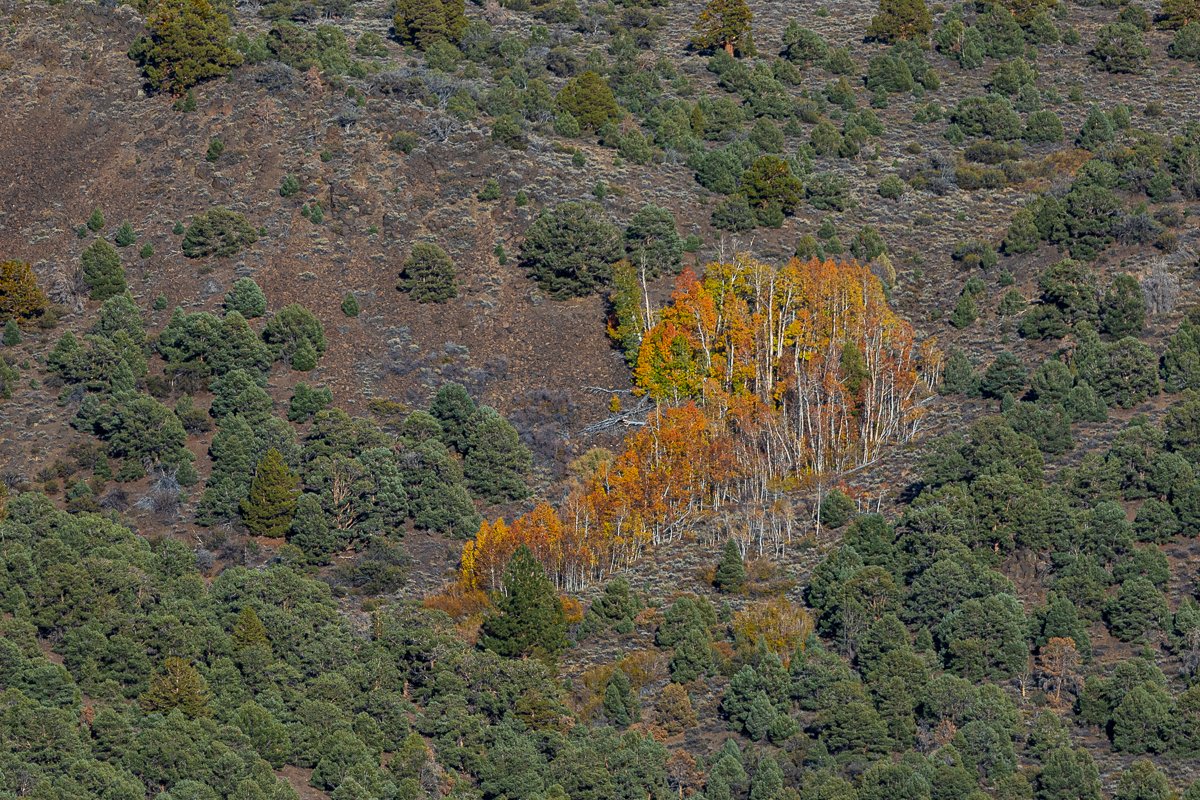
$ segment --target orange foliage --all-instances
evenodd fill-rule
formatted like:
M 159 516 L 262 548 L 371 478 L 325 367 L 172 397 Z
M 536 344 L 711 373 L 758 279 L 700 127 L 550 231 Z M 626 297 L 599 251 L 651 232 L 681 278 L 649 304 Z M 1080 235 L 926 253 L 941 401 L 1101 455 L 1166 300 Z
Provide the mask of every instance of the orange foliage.
M 438 592 L 425 598 L 422 603 L 424 608 L 442 611 L 456 621 L 461 621 L 473 616 L 481 615 L 492 605 L 486 593 L 477 589 L 469 589 L 457 581 L 444 587 Z
M 28 263 L 12 260 L 0 261 L 0 322 L 15 319 L 20 323 L 43 314 L 50 307 L 47 298 L 38 285 L 33 271 Z
M 484 522 L 475 540 L 464 546 L 460 578 L 467 589 L 498 590 L 505 565 L 520 544 L 528 546 L 560 588 L 571 591 L 635 561 L 648 546 L 671 542 L 725 503 L 757 504 L 768 516 L 780 513 L 779 488 L 795 484 L 798 475 L 836 473 L 871 460 L 885 443 L 912 437 L 920 414 L 919 402 L 936 381 L 943 361 L 932 339 L 916 346 L 911 327 L 889 308 L 880 281 L 865 267 L 853 262 L 793 260 L 779 268 L 741 256 L 730 263 L 709 264 L 702 281 L 688 269 L 679 277 L 672 299 L 643 339 L 634 373 L 638 391 L 660 401 L 656 411 L 615 456 L 595 450 L 572 466 L 578 480 L 558 511 L 544 503 L 511 522 Z
M 735 472 L 730 436 L 691 402 L 681 407 L 662 409 L 628 440 L 626 450 L 612 460 L 596 460 L 558 512 L 545 502 L 507 524 L 503 519 L 483 523 L 475 539 L 464 546 L 460 574 L 463 584 L 472 589 L 498 590 L 504 567 L 519 546 L 527 545 L 559 586 L 573 591 L 614 568 L 634 562 L 648 544 L 669 541 L 681 535 L 683 527 L 721 498 Z
M 740 256 L 731 263 L 709 265 L 702 282 L 688 271 L 681 275 L 671 302 L 643 340 L 635 372 L 638 389 L 660 401 L 697 400 L 713 417 L 735 412 L 747 432 L 772 442 L 769 472 L 777 476 L 800 470 L 838 471 L 872 459 L 883 441 L 903 438 L 917 416 L 920 395 L 933 381 L 921 380 L 926 361 L 937 352 L 932 346 L 916 350 L 911 327 L 889 308 L 879 279 L 858 263 L 794 259 L 780 268 Z

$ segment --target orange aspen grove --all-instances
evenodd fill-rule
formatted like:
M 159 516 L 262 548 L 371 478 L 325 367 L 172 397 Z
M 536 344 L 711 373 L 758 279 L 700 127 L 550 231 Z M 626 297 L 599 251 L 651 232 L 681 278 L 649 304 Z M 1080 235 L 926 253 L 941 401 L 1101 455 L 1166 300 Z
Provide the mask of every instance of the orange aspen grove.
M 937 381 L 943 360 L 932 339 L 916 345 L 912 328 L 889 308 L 879 279 L 859 263 L 794 259 L 779 268 L 741 255 L 730 262 L 709 265 L 702 279 L 688 269 L 679 276 L 671 300 L 643 336 L 634 371 L 636 390 L 659 403 L 645 425 L 627 438 L 623 452 L 591 460 L 558 509 L 544 503 L 512 521 L 485 522 L 462 554 L 460 580 L 467 590 L 498 591 L 505 564 L 520 545 L 529 546 L 560 590 L 574 591 L 638 560 L 648 547 L 668 544 L 709 521 L 738 538 L 743 550 L 782 552 L 794 534 L 787 492 L 870 462 L 887 443 L 909 440 L 917 431 L 921 402 Z
M 767 474 L 776 477 L 788 472 L 836 473 L 871 461 L 885 443 L 910 439 L 920 416 L 920 401 L 935 383 L 941 357 L 932 341 L 917 347 L 911 327 L 888 307 L 880 280 L 858 263 L 795 259 L 778 268 L 741 255 L 731 262 L 708 265 L 703 281 L 687 271 L 681 276 L 671 302 L 645 337 L 635 370 L 637 389 L 664 403 L 693 398 L 712 414 L 723 415 L 735 398 L 752 397 L 771 411 L 773 419 L 759 419 L 752 429 Z

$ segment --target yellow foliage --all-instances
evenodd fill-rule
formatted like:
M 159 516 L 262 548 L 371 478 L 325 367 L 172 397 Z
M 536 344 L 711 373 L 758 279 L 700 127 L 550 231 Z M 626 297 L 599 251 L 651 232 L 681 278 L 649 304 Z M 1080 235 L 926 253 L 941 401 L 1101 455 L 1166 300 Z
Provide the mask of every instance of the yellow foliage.
M 24 322 L 41 315 L 48 309 L 49 304 L 47 298 L 38 285 L 32 269 L 28 263 L 12 260 L 0 262 L 0 321 L 15 319 L 19 322 Z
M 485 592 L 465 586 L 460 582 L 452 582 L 423 600 L 422 605 L 428 609 L 442 611 L 456 621 L 460 622 L 474 616 L 480 616 L 491 607 L 490 599 Z
M 780 656 L 786 663 L 797 648 L 801 646 L 814 630 L 812 617 L 806 609 L 780 596 L 764 602 L 756 603 L 733 615 L 733 629 L 739 649 L 754 648 L 760 639 L 764 641 L 768 649 Z

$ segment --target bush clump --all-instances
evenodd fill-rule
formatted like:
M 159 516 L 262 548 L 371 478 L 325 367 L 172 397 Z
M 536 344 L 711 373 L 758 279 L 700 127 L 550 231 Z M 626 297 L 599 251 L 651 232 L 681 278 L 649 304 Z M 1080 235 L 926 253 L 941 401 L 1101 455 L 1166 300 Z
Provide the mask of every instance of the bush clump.
M 587 295 L 607 282 L 613 264 L 624 255 L 624 243 L 621 231 L 609 221 L 603 209 L 597 204 L 589 202 L 565 202 L 551 209 L 544 209 L 529 227 L 522 250 L 522 259 L 529 272 L 548 293 L 558 299 Z
M 211 256 L 224 257 L 232 256 L 257 240 L 257 234 L 244 215 L 221 207 L 215 207 L 195 216 L 185 232 L 181 250 L 185 256 L 191 258 L 198 258 Z
M 423 242 L 414 245 L 410 254 L 403 264 L 398 285 L 399 290 L 408 293 L 415 301 L 423 303 L 441 303 L 457 296 L 456 269 L 454 263 L 446 252 L 436 243 Z

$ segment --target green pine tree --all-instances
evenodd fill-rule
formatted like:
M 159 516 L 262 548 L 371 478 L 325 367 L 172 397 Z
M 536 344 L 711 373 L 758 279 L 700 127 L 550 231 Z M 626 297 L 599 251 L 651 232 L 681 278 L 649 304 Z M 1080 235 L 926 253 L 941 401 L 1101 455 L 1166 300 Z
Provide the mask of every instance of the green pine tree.
M 231 634 L 235 648 L 240 649 L 258 646 L 269 646 L 269 640 L 265 627 L 257 614 L 251 606 L 247 605 L 242 609 L 235 623 Z
M 745 0 L 711 0 L 700 14 L 695 27 L 693 45 L 701 49 L 722 49 L 729 55 L 742 54 L 753 55 L 751 32 L 753 13 Z
M 200 717 L 209 715 L 208 703 L 210 698 L 207 683 L 194 666 L 179 657 L 168 657 L 163 662 L 161 671 L 152 679 L 147 690 L 140 698 L 141 704 L 146 711 L 167 713 L 177 708 L 189 717 Z
M 441 387 L 430 404 L 429 413 L 440 423 L 442 431 L 441 441 L 461 454 L 467 451 L 471 425 L 476 418 L 477 406 L 465 388 L 458 383 L 448 383 Z
M 527 547 L 521 545 L 511 558 L 503 576 L 503 593 L 497 600 L 495 613 L 487 617 L 483 624 L 480 645 L 508 657 L 541 654 L 553 655 L 565 648 L 567 625 L 562 607 L 553 585 L 547 577 L 542 566 Z
M 119 247 L 128 247 L 136 242 L 136 234 L 132 226 L 128 221 L 124 221 L 115 233 L 114 240 L 115 244 Z
M 84 281 L 91 291 L 90 298 L 98 300 L 103 300 L 126 291 L 126 281 L 119 254 L 114 247 L 102 239 L 98 239 L 81 254 L 81 264 Z
M 433 243 L 424 242 L 414 245 L 410 255 L 403 265 L 398 286 L 400 290 L 407 293 L 416 301 L 422 303 L 432 302 L 441 303 L 457 296 L 456 270 L 454 263 L 441 247 Z
M 254 535 L 274 537 L 284 536 L 291 524 L 299 495 L 299 477 L 290 469 L 277 449 L 271 447 L 258 463 L 248 496 L 241 504 L 242 519 Z
M 475 419 L 471 424 L 463 466 L 463 473 L 468 486 L 474 494 L 492 502 L 522 499 L 530 493 L 526 481 L 532 466 L 532 454 L 521 441 L 515 428 L 495 410 L 485 406 L 478 409 Z
M 720 561 L 717 567 L 714 578 L 714 586 L 723 593 L 738 593 L 744 588 L 746 581 L 746 572 L 740 549 L 734 539 L 730 537 L 725 544 Z
M 622 669 L 616 668 L 606 685 L 603 704 L 606 717 L 615 725 L 619 727 L 626 727 L 640 718 L 640 710 L 632 689 L 628 676 Z
M 330 555 L 339 548 L 339 540 L 337 534 L 329 524 L 319 498 L 316 494 L 305 493 L 298 500 L 288 535 L 289 542 L 300 548 L 311 561 L 317 563 L 326 563 Z
M 9 347 L 17 345 L 21 342 L 21 336 L 19 328 L 15 319 L 11 318 L 4 324 L 3 337 L 2 341 L 4 345 Z
M 200 82 L 223 75 L 242 63 L 242 55 L 233 47 L 230 17 L 222 10 L 218 10 L 207 0 L 161 0 L 154 4 L 146 22 L 147 34 L 135 42 L 129 53 L 130 57 L 139 62 L 152 88 L 180 96 Z
M 887 42 L 902 40 L 925 40 L 929 35 L 932 28 L 932 18 L 924 0 L 880 0 L 879 12 L 870 22 L 867 33 L 869 38 Z

